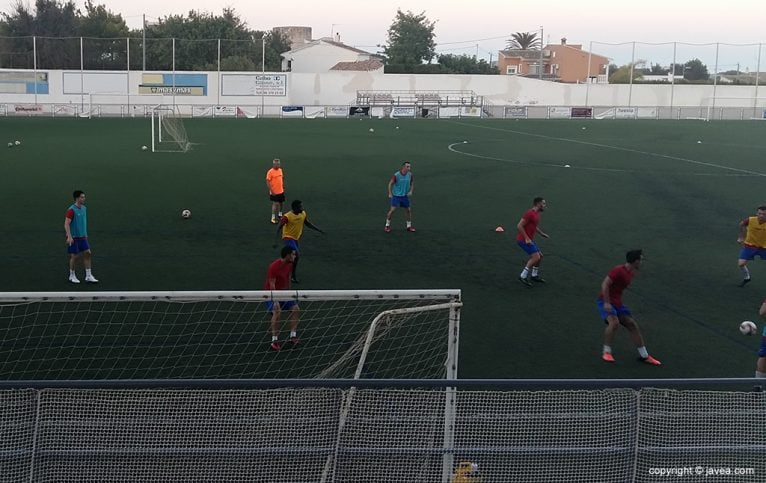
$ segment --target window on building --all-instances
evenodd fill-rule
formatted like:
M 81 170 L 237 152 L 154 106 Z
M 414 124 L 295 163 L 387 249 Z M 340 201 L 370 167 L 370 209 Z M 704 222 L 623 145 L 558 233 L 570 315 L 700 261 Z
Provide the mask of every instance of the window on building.
M 508 67 L 507 65 L 507 70 L 506 74 L 509 75 L 514 75 L 518 73 L 517 68 L 518 70 L 518 66 L 514 65 L 509 65 Z

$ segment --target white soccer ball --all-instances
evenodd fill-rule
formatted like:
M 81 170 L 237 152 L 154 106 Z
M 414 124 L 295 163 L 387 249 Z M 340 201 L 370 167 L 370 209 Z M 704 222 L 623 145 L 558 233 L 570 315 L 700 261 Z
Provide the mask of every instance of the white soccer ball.
M 146 145 L 144 145 L 140 148 L 145 151 L 149 149 L 148 148 Z
M 754 335 L 757 331 L 757 327 L 755 323 L 751 321 L 744 321 L 740 324 L 739 328 L 740 332 L 744 335 Z
M 21 141 L 17 140 L 13 143 L 17 146 L 21 145 Z
M 464 139 L 463 144 L 467 144 L 468 142 L 469 141 L 465 140 Z
M 697 144 L 701 144 L 702 142 L 703 141 L 699 140 L 698 139 Z
M 187 209 L 184 209 L 181 214 L 182 218 L 187 219 L 191 217 L 191 211 Z
M 6 145 L 10 148 L 11 148 L 15 145 L 11 142 L 10 142 Z
M 396 128 L 398 131 L 399 127 L 400 126 L 396 126 L 395 130 Z
M 375 131 L 373 130 L 375 129 L 371 128 L 370 127 L 369 132 L 373 133 Z
M 583 125 L 582 130 L 586 130 L 588 128 L 584 126 Z
M 565 164 L 564 166 L 565 168 L 569 168 L 572 167 L 568 164 Z

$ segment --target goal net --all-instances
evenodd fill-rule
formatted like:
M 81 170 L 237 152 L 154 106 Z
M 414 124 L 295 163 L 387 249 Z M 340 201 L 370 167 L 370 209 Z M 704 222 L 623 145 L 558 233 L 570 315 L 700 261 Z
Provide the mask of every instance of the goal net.
M 151 146 L 152 152 L 186 152 L 191 149 L 192 145 L 190 141 L 181 115 L 177 107 L 160 105 L 153 108 L 151 112 L 151 129 L 152 139 Z
M 325 291 L 139 292 L 0 293 L 0 380 L 28 380 L 294 378 L 456 378 L 459 318 L 461 303 L 459 290 L 407 290 L 403 291 Z M 265 304 L 269 302 L 297 301 L 299 306 L 298 345 L 292 350 L 271 351 L 270 315 Z M 284 341 L 289 335 L 290 310 L 284 310 L 280 318 L 279 340 Z

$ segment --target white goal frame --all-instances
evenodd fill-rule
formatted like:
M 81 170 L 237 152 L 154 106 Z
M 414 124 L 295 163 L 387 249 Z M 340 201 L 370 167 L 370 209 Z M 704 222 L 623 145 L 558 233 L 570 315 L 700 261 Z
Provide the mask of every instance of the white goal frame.
M 191 143 L 187 139 L 184 145 L 180 145 L 174 140 L 168 140 L 168 136 L 163 127 L 163 116 L 167 116 L 171 112 L 176 118 L 181 119 L 182 117 L 179 113 L 177 106 L 159 104 L 161 105 L 152 106 L 150 110 L 151 132 L 151 152 L 187 152 L 191 147 Z M 175 148 L 167 148 L 172 145 L 178 146 Z M 155 119 L 157 126 L 155 130 Z M 163 141 L 163 134 L 165 138 Z

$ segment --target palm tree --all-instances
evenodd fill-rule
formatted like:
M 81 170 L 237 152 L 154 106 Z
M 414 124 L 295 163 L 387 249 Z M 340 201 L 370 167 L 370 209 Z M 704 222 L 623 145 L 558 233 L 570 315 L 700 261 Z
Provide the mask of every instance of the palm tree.
M 512 34 L 512 38 L 507 40 L 507 48 L 512 49 L 520 49 L 522 50 L 535 49 L 540 47 L 540 41 L 537 37 L 538 33 L 528 32 L 517 32 Z

